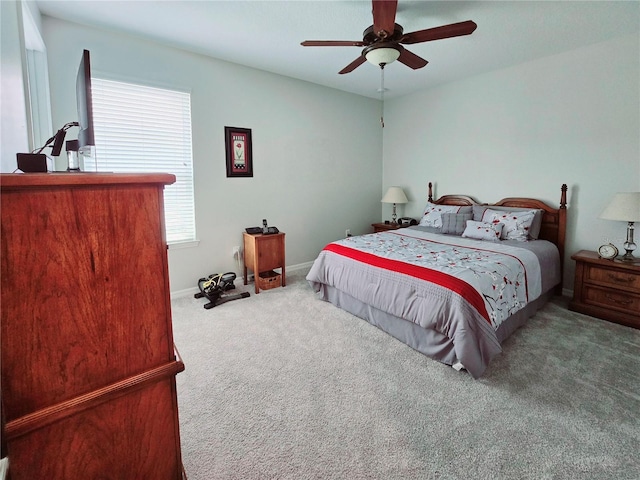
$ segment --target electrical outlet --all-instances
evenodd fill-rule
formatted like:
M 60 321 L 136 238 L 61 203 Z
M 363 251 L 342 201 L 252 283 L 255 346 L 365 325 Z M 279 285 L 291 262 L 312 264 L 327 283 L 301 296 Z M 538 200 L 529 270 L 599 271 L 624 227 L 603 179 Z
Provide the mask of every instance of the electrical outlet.
M 346 237 L 350 237 L 352 236 L 351 233 L 350 229 L 346 229 L 345 231 L 345 235 Z
M 233 258 L 239 258 L 240 254 L 240 246 L 234 246 L 232 252 Z

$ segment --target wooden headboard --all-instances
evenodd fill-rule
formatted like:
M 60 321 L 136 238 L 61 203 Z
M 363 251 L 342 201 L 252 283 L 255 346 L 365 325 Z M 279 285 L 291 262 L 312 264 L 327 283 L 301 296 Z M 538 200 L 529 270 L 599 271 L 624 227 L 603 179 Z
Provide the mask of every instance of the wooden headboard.
M 561 259 L 564 260 L 564 254 L 566 235 L 567 209 L 566 202 L 567 184 L 562 184 L 561 189 L 560 204 L 558 208 L 554 208 L 539 200 L 530 198 L 517 197 L 505 198 L 493 205 L 500 206 L 523 208 L 541 209 L 544 211 L 539 238 L 550 241 L 558 247 Z
M 433 186 L 431 182 L 429 182 L 428 187 L 428 201 L 432 203 L 443 205 L 459 205 L 463 206 L 482 205 L 471 197 L 466 195 L 446 195 L 441 197 L 434 201 L 433 198 Z
M 441 197 L 434 201 L 432 183 L 429 182 L 428 200 L 433 203 L 447 205 L 479 205 L 539 209 L 543 210 L 543 216 L 539 239 L 548 240 L 556 245 L 560 253 L 561 269 L 561 276 L 564 271 L 564 263 L 567 217 L 567 185 L 563 184 L 561 188 L 560 203 L 558 208 L 553 207 L 540 200 L 531 198 L 521 197 L 513 197 L 505 198 L 493 204 L 485 203 L 480 203 L 471 197 L 466 195 L 446 195 Z M 556 293 L 562 294 L 562 279 Z

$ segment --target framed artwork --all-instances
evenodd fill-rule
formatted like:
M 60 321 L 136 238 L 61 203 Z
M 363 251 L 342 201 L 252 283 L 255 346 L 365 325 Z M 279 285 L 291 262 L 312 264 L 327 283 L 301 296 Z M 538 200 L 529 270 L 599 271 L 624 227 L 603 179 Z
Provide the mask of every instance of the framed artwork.
M 227 177 L 253 177 L 252 146 L 251 133 L 251 129 L 232 127 L 225 126 L 226 165 Z

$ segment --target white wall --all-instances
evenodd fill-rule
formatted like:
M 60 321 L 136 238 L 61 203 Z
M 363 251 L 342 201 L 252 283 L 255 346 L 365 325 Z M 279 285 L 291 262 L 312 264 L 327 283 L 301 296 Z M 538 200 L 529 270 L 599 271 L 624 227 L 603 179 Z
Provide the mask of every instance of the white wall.
M 286 233 L 286 265 L 294 266 L 311 262 L 326 243 L 344 236 L 345 229 L 350 228 L 354 234 L 369 232 L 371 223 L 379 219 L 382 166 L 382 138 L 378 122 L 379 102 L 374 100 L 158 45 L 132 37 L 78 25 L 43 16 L 43 35 L 47 47 L 54 128 L 76 119 L 75 100 L 75 77 L 83 48 L 90 50 L 93 75 L 190 90 L 192 98 L 193 147 L 198 247 L 169 250 L 170 288 L 174 292 L 196 287 L 199 277 L 218 272 L 238 270 L 232 256 L 233 247 L 241 244 L 244 227 L 260 225 L 263 217 Z M 224 126 L 252 128 L 254 178 L 226 178 Z
M 29 152 L 26 107 L 23 78 L 22 57 L 24 49 L 22 27 L 21 4 L 14 1 L 0 1 L 0 51 L 1 55 L 0 100 L 2 111 L 0 119 L 0 172 L 12 172 L 17 168 L 16 153 L 20 152 L 24 153 Z
M 611 241 L 622 250 L 626 229 L 626 224 L 598 219 L 599 214 L 617 191 L 640 191 L 640 52 L 638 35 L 632 35 L 482 75 L 390 101 L 385 104 L 386 123 L 383 148 L 383 185 L 400 185 L 404 187 L 411 202 L 403 207 L 407 216 L 419 217 L 426 201 L 428 181 L 435 182 L 435 195 L 468 194 L 483 202 L 495 202 L 505 197 L 518 196 L 541 198 L 552 205 L 559 204 L 561 183 L 568 184 L 568 232 L 565 268 L 565 288 L 573 288 L 574 265 L 569 256 L 581 249 L 595 250 L 602 242 Z
M 568 255 L 582 248 L 593 249 L 606 240 L 622 245 L 626 226 L 596 218 L 615 192 L 640 189 L 639 38 L 634 34 L 385 102 L 384 145 L 380 143 L 377 102 L 356 96 L 137 40 L 44 17 L 44 35 L 49 53 L 54 127 L 75 118 L 74 79 L 81 48 L 90 48 L 95 71 L 120 79 L 191 89 L 193 98 L 197 225 L 200 247 L 170 252 L 170 272 L 173 291 L 192 287 L 197 276 L 215 271 L 235 270 L 230 253 L 245 226 L 258 224 L 263 216 L 287 233 L 287 265 L 309 263 L 327 241 L 340 237 L 348 227 L 356 234 L 369 231 L 369 223 L 390 216 L 390 205 L 380 205 L 381 194 L 390 185 L 402 185 L 412 202 L 399 208 L 399 215 L 421 216 L 429 181 L 436 183 L 436 194 L 465 193 L 490 203 L 506 196 L 532 196 L 557 205 L 561 183 L 569 184 Z M 254 179 L 225 179 L 223 127 L 227 125 L 253 128 L 255 175 Z M 573 288 L 573 261 L 566 259 L 565 287 Z M 3 50 L 6 21 L 3 15 Z

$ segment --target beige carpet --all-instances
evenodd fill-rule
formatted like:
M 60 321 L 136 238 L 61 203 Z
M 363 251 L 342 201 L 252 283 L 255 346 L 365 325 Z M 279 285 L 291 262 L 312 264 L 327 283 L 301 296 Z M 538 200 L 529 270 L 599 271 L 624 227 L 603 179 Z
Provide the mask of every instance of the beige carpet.
M 251 297 L 204 310 L 205 300 L 185 297 L 172 301 L 175 342 L 187 368 L 177 376 L 183 460 L 189 480 L 250 479 L 640 479 L 640 331 L 567 311 L 565 298 L 551 302 L 506 342 L 503 351 L 480 380 L 424 357 L 369 324 L 317 299 L 301 273 L 289 276 L 287 286 L 255 294 L 250 284 Z

